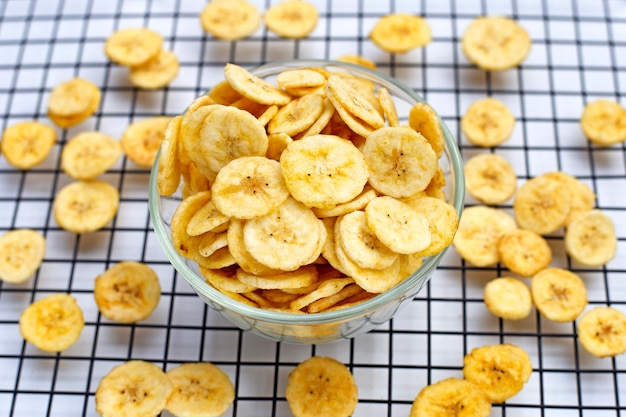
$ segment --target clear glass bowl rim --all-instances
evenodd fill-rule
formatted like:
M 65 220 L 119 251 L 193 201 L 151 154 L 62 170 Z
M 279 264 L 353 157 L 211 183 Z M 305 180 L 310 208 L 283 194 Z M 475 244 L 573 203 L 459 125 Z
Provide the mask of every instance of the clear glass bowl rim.
M 225 309 L 237 314 L 261 321 L 287 325 L 311 325 L 350 321 L 352 319 L 368 315 L 396 299 L 401 299 L 414 288 L 433 273 L 447 249 L 426 259 L 420 268 L 392 289 L 359 304 L 335 311 L 310 314 L 302 314 L 282 312 L 253 307 L 236 301 L 213 288 L 187 264 L 185 259 L 176 252 L 171 244 L 170 233 L 166 228 L 162 219 L 159 200 L 162 197 L 158 194 L 156 183 L 159 155 L 157 155 L 151 171 L 149 183 L 149 210 L 151 221 L 159 242 L 166 256 L 176 270 L 192 287 L 198 294 Z M 331 60 L 305 59 L 301 60 L 282 60 L 272 61 L 251 70 L 256 76 L 263 77 L 274 74 L 280 70 L 311 67 L 334 67 L 345 70 L 384 85 L 392 93 L 417 102 L 426 102 L 423 98 L 410 88 L 391 76 L 359 65 Z M 464 205 L 465 188 L 462 157 L 457 144 L 448 128 L 437 112 L 444 133 L 445 151 L 450 161 L 454 186 L 453 205 L 460 216 Z

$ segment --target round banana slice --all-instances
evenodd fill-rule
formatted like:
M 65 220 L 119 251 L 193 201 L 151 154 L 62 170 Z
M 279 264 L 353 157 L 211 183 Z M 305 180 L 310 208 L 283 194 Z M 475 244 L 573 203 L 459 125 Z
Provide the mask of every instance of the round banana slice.
M 167 400 L 173 392 L 173 384 L 162 369 L 152 363 L 140 360 L 130 360 L 114 367 L 101 379 L 95 393 L 96 412 L 103 417 L 135 416 L 140 417 L 150 417 L 159 415 L 165 407 Z
M 475 348 L 464 357 L 463 374 L 465 379 L 474 383 L 482 390 L 490 401 L 494 403 L 502 403 L 520 392 L 532 374 L 532 365 L 530 357 L 524 349 L 512 344 L 506 343 L 495 345 L 488 345 Z
M 131 67 L 142 65 L 157 56 L 162 49 L 163 39 L 161 35 L 147 28 L 129 28 L 118 30 L 108 37 L 105 43 L 105 53 L 110 60 L 118 64 Z
M 289 407 L 295 417 L 317 417 L 322 416 L 345 417 L 352 416 L 358 403 L 358 389 L 353 376 L 344 364 L 330 357 L 314 356 L 297 365 L 289 374 L 285 394 Z
M 36 301 L 26 308 L 21 315 L 19 322 L 20 331 L 25 340 L 40 349 L 49 352 L 59 352 L 68 348 L 78 340 L 84 326 L 84 320 L 82 311 L 74 297 L 68 294 L 52 294 Z
M 531 48 L 531 40 L 527 31 L 516 22 L 510 18 L 494 16 L 483 16 L 475 19 L 464 32 L 461 41 L 462 50 L 470 61 L 482 69 L 493 71 L 498 71 L 512 68 L 520 64 L 527 56 Z
M 166 129 L 164 135 L 161 145 L 157 170 L 157 188 L 160 195 L 166 196 L 170 196 L 175 193 L 179 186 L 182 173 L 182 164 L 179 155 L 179 147 L 181 147 L 179 139 L 179 134 L 182 121 L 182 116 L 176 116 L 171 120 Z
M 370 59 L 360 55 L 354 54 L 345 54 L 336 58 L 337 61 L 350 63 L 363 66 L 372 69 L 377 70 L 378 68 L 375 62 Z
M 491 403 L 487 397 L 475 383 L 462 379 L 450 377 L 424 387 L 415 399 L 412 405 L 409 417 L 486 417 L 490 416 L 491 410 Z
M 263 216 L 247 220 L 243 228 L 245 247 L 256 260 L 270 268 L 286 271 L 293 271 L 304 265 L 308 264 L 311 258 L 316 259 L 321 253 L 320 239 L 322 243 L 326 238 L 325 229 L 312 211 L 301 203 L 290 197 L 275 210 Z
M 571 196 L 571 203 L 569 215 L 565 223 L 567 227 L 576 217 L 593 209 L 596 198 L 595 194 L 588 185 L 576 178 L 564 172 L 558 171 L 553 171 L 541 175 L 554 178 L 562 182 L 564 187 L 570 190 Z
M 54 218 L 60 227 L 70 232 L 81 233 L 93 232 L 100 229 L 113 219 L 118 210 L 120 197 L 118 190 L 106 182 L 98 180 L 79 180 L 64 186 L 57 194 L 54 200 L 53 206 Z
M 504 203 L 512 197 L 516 190 L 517 186 L 517 177 L 514 169 L 510 162 L 503 157 L 497 154 L 486 153 L 476 155 L 466 161 L 464 168 L 466 183 L 466 187 L 468 194 L 485 204 L 490 205 L 496 205 Z
M 410 127 L 422 135 L 430 143 L 438 158 L 442 155 L 445 147 L 443 129 L 442 131 L 440 119 L 432 107 L 426 103 L 417 103 L 410 109 L 408 122 Z
M 350 85 L 347 79 L 337 75 L 331 75 L 328 80 L 325 86 L 326 94 L 336 108 L 340 107 L 353 116 L 367 125 L 375 129 L 380 128 L 384 126 L 384 120 L 380 113 L 357 89 Z
M 431 244 L 423 250 L 416 253 L 415 256 L 422 257 L 431 256 L 441 252 L 452 243 L 459 224 L 459 216 L 454 206 L 439 198 L 427 196 L 403 201 L 418 212 L 426 216 L 428 222 Z
M 408 205 L 392 197 L 381 196 L 375 198 L 369 202 L 365 209 L 366 223 L 380 241 L 394 252 L 402 254 L 410 254 L 422 251 L 429 247 L 431 243 L 431 236 L 428 219 L 426 215 L 413 209 Z
M 276 80 L 277 85 L 286 90 L 290 89 L 309 88 L 315 88 L 324 86 L 327 79 L 322 73 L 313 69 L 308 69 L 296 69 L 283 71 L 277 75 Z
M 611 357 L 626 353 L 626 316 L 623 312 L 612 307 L 595 307 L 582 315 L 579 320 L 577 325 L 578 337 L 584 349 L 596 357 Z
M 587 291 L 583 280 L 576 274 L 570 271 L 560 268 L 553 267 L 542 270 L 531 278 L 531 293 L 534 305 L 543 316 L 550 320 L 558 322 L 567 322 L 575 320 L 585 308 L 588 302 L 587 297 Z
M 617 250 L 617 238 L 614 224 L 611 218 L 605 213 L 598 209 L 597 208 L 580 215 L 572 221 L 566 229 L 564 237 L 565 250 L 570 257 L 580 264 L 588 266 L 600 266 L 605 265 L 614 258 Z
M 211 1 L 205 6 L 201 12 L 200 17 L 201 24 L 204 31 L 219 39 L 226 40 L 239 40 L 251 36 L 258 28 L 261 21 L 261 17 L 257 8 L 251 2 L 244 0 L 219 0 L 217 1 Z
M 318 94 L 309 94 L 293 100 L 289 103 L 281 108 L 271 120 L 267 126 L 267 130 L 269 134 L 283 132 L 290 136 L 293 136 L 311 127 L 316 121 L 322 113 L 324 109 L 324 98 Z
M 157 56 L 142 64 L 130 68 L 129 77 L 132 85 L 142 89 L 158 89 L 170 84 L 175 79 L 178 74 L 180 64 L 178 58 L 173 52 L 165 50 L 161 50 Z
M 208 362 L 197 362 L 195 363 L 184 363 L 168 370 L 166 374 L 173 387 L 172 393 L 167 399 L 165 409 L 178 417 L 218 417 L 223 415 L 234 401 L 235 395 L 234 387 L 228 375 L 217 366 Z
M 392 53 L 405 53 L 413 49 L 427 45 L 431 40 L 431 31 L 427 21 L 421 17 L 413 15 L 398 13 L 382 16 L 375 24 L 369 36 L 373 43 L 385 51 Z
M 499 145 L 508 140 L 512 133 L 516 122 L 515 118 L 505 104 L 496 98 L 489 97 L 474 102 L 470 105 L 461 119 L 461 130 L 469 142 L 477 146 L 484 147 L 494 147 Z
M 133 323 L 141 321 L 149 317 L 157 306 L 160 299 L 161 291 L 158 276 L 150 267 L 142 263 L 131 261 L 122 261 L 106 270 L 95 278 L 94 296 L 98 309 L 103 316 L 111 320 L 123 323 Z
M 101 92 L 99 88 L 91 81 L 77 77 L 59 84 L 54 87 L 50 94 L 48 102 L 48 116 L 53 123 L 62 128 L 68 128 L 76 125 L 85 120 L 97 110 L 100 104 Z
M 525 182 L 518 190 L 514 198 L 513 207 L 515 219 L 520 228 L 533 231 L 541 235 L 545 235 L 553 232 L 564 226 L 569 216 L 572 202 L 572 196 L 568 187 L 565 187 L 561 181 L 552 176 L 540 175 Z
M 545 238 L 538 234 L 532 231 L 523 229 L 518 229 L 509 232 L 502 236 L 497 244 L 497 249 L 502 263 L 512 272 L 525 277 L 531 277 L 548 266 L 552 260 L 552 251 Z
M 252 74 L 242 67 L 231 63 L 227 63 L 224 69 L 224 74 L 226 79 L 233 89 L 245 97 L 255 102 L 268 105 L 277 105 L 282 106 L 287 104 L 291 101 L 291 97 L 287 93 L 271 84 Z
M 595 101 L 589 102 L 584 109 L 580 121 L 581 128 L 585 136 L 593 143 L 600 146 L 611 146 L 626 141 L 626 109 L 618 103 L 614 101 L 600 99 Z
M 11 165 L 22 170 L 28 170 L 42 163 L 50 153 L 57 140 L 57 133 L 55 129 L 47 125 L 34 121 L 29 122 L 19 122 L 5 129 L 0 142 L 0 150 L 2 154 Z
M 122 153 L 122 149 L 119 141 L 107 135 L 93 131 L 79 133 L 68 141 L 64 147 L 61 156 L 61 169 L 69 176 L 74 179 L 81 180 L 87 180 L 95 178 L 109 170 L 119 159 Z
M 504 210 L 483 206 L 473 206 L 465 209 L 459 223 L 458 229 L 453 240 L 453 245 L 461 257 L 475 266 L 480 267 L 484 267 L 497 264 L 500 260 L 500 256 L 498 250 L 498 243 L 503 236 L 516 230 L 517 226 L 513 217 Z
M 530 291 L 527 285 L 520 280 L 512 277 L 500 277 L 490 281 L 485 285 L 484 292 L 484 302 L 488 310 L 496 316 L 506 320 L 520 320 L 526 318 L 530 314 L 532 307 L 532 300 Z
M 129 125 L 125 130 L 121 138 L 120 143 L 125 154 L 128 158 L 140 167 L 151 168 L 162 143 L 168 125 L 173 117 L 160 116 L 152 117 L 135 122 Z
M 396 198 L 409 197 L 426 188 L 435 174 L 438 166 L 436 154 L 427 140 L 420 134 L 409 128 L 401 127 L 383 127 L 368 136 L 362 150 L 369 172 L 369 184 L 380 193 Z
M 238 294 L 255 291 L 258 287 L 244 283 L 244 282 L 238 279 L 238 277 L 228 270 L 218 269 L 211 269 L 200 266 L 199 271 L 209 284 L 220 291 L 225 291 Z
M 249 273 L 260 276 L 276 275 L 285 272 L 279 270 L 270 268 L 256 260 L 248 250 L 246 247 L 244 240 L 244 227 L 246 221 L 233 218 L 229 223 L 228 232 L 227 230 L 228 247 L 231 254 L 241 269 Z
M 345 203 L 351 200 L 361 193 L 368 179 L 368 169 L 362 154 L 351 141 L 332 135 L 312 135 L 290 143 L 281 155 L 280 163 L 287 188 L 294 198 L 310 207 L 331 208 L 339 204 Z
M 318 12 L 314 4 L 300 0 L 284 0 L 270 7 L 266 10 L 264 18 L 265 24 L 269 30 L 284 38 L 299 39 L 307 37 L 316 27 L 318 20 Z
M 22 283 L 29 279 L 42 264 L 46 249 L 46 241 L 44 236 L 35 230 L 27 229 L 17 229 L 6 232 L 0 237 L 0 281 L 15 283 Z

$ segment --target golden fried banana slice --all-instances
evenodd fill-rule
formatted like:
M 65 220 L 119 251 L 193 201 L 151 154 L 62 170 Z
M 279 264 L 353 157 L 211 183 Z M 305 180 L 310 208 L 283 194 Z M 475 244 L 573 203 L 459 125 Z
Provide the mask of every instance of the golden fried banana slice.
M 100 229 L 113 219 L 117 212 L 119 205 L 119 194 L 118 190 L 106 182 L 99 180 L 80 180 L 67 185 L 58 191 L 53 204 L 53 211 L 55 220 L 60 227 L 68 231 L 76 233 L 83 233 L 92 232 Z
M 382 243 L 396 253 L 405 254 L 410 254 L 422 251 L 429 247 L 431 243 L 431 237 L 428 218 L 422 213 L 415 210 L 408 205 L 392 197 L 382 196 L 375 198 L 369 202 L 365 209 L 366 219 L 367 224 Z
M 461 130 L 469 142 L 477 146 L 484 147 L 494 147 L 499 145 L 508 140 L 513 132 L 516 120 L 513 115 L 503 102 L 495 98 L 489 97 L 474 102 L 469 106 L 461 119 Z
M 501 403 L 509 399 L 521 391 L 532 374 L 532 362 L 527 352 L 518 346 L 508 343 L 494 345 L 488 345 L 474 348 L 464 357 L 463 374 L 465 379 L 474 383 L 482 390 L 490 401 L 494 403 Z
M 268 147 L 265 157 L 278 161 L 280 161 L 280 157 L 282 153 L 286 148 L 293 140 L 290 136 L 282 132 L 277 133 L 268 135 Z
M 170 122 L 166 128 L 161 144 L 157 169 L 157 188 L 160 195 L 165 196 L 170 196 L 175 193 L 179 186 L 182 174 L 182 164 L 179 155 L 179 149 L 180 145 L 179 136 L 180 128 L 182 124 L 183 116 L 176 116 Z
M 431 106 L 426 103 L 417 103 L 410 109 L 408 122 L 410 127 L 422 135 L 430 143 L 438 158 L 442 155 L 445 147 L 444 136 L 439 117 Z
M 553 267 L 542 270 L 531 278 L 531 293 L 534 305 L 543 316 L 550 320 L 558 322 L 566 322 L 575 320 L 585 308 L 588 302 L 587 297 L 587 291 L 583 280 L 576 274 L 572 272 L 561 268 Z
M 85 120 L 97 110 L 100 104 L 101 94 L 100 88 L 92 82 L 86 79 L 77 77 L 70 80 L 60 83 L 53 88 L 48 99 L 48 116 L 53 123 L 60 127 L 65 128 L 71 127 L 80 123 Z
M 571 205 L 569 214 L 565 224 L 567 227 L 576 217 L 593 209 L 596 198 L 595 194 L 588 185 L 584 183 L 580 180 L 562 171 L 552 171 L 541 175 L 555 178 L 559 180 L 563 183 L 564 187 L 569 189 L 571 194 Z
M 202 95 L 193 100 L 191 104 L 189 104 L 189 105 L 185 111 L 186 112 L 192 112 L 196 110 L 200 107 L 209 105 L 213 104 L 217 104 L 212 98 L 207 95 Z
M 330 133 L 350 140 L 355 144 L 362 140 L 358 138 L 365 138 L 374 132 L 375 128 L 366 123 L 355 116 L 337 102 L 329 91 L 325 93 L 327 97 L 331 102 L 335 110 L 335 114 L 341 119 L 341 124 L 333 127 Z
M 165 409 L 178 417 L 218 417 L 223 415 L 234 401 L 235 395 L 234 387 L 228 375 L 217 366 L 208 362 L 195 362 L 193 363 L 184 363 L 168 370 L 166 374 L 173 387 L 172 393 L 167 399 Z
M 322 416 L 345 417 L 353 415 L 358 402 L 358 388 L 354 379 L 348 368 L 342 363 L 330 357 L 314 356 L 297 365 L 289 374 L 285 394 L 290 409 L 295 417 L 317 417 Z
M 0 238 L 0 281 L 12 283 L 22 283 L 29 279 L 42 264 L 46 249 L 46 241 L 44 236 L 40 233 L 34 230 L 28 229 L 14 229 L 3 234 Z
M 542 235 L 545 235 L 553 232 L 564 226 L 568 218 L 571 209 L 572 197 L 570 189 L 564 186 L 561 181 L 552 176 L 540 175 L 525 182 L 518 190 L 514 198 L 513 207 L 515 219 L 520 228 L 530 230 Z
M 617 238 L 614 224 L 611 218 L 605 213 L 597 208 L 580 215 L 572 221 L 566 229 L 564 237 L 565 250 L 569 256 L 581 265 L 592 266 L 601 266 L 605 265 L 613 259 L 617 251 Z
M 517 177 L 512 165 L 508 160 L 497 154 L 486 153 L 476 155 L 466 161 L 464 168 L 466 183 L 466 187 L 468 194 L 485 204 L 490 205 L 496 205 L 504 203 L 512 197 L 517 188 Z
M 151 417 L 159 415 L 165 407 L 167 400 L 173 392 L 173 385 L 163 370 L 154 364 L 146 361 L 138 360 L 130 360 L 114 367 L 101 379 L 95 393 L 96 412 L 103 417 L 133 416 L 138 417 Z
M 75 298 L 68 294 L 62 294 L 58 293 L 47 296 L 34 302 L 25 309 L 21 315 L 19 322 L 19 329 L 25 340 L 43 351 L 52 352 L 59 352 L 68 348 L 76 342 L 79 338 L 84 326 L 84 320 L 82 311 Z
M 318 94 L 308 94 L 293 100 L 286 105 L 280 108 L 274 117 L 272 118 L 267 126 L 267 130 L 269 134 L 281 132 L 285 133 L 290 136 L 294 136 L 299 133 L 311 127 L 316 121 L 322 113 L 324 109 L 324 98 Z
M 333 296 L 337 294 L 349 285 L 354 284 L 354 280 L 351 278 L 342 277 L 323 280 L 316 289 L 302 296 L 297 298 L 289 303 L 289 308 L 294 311 L 302 310 L 311 304 L 324 298 Z
M 431 34 L 430 27 L 425 19 L 421 17 L 413 15 L 398 13 L 394 13 L 381 17 L 375 24 L 369 35 L 370 39 L 379 47 L 385 51 L 392 53 L 405 53 L 413 49 L 427 45 L 431 40 Z
M 319 14 L 314 4 L 301 0 L 284 0 L 275 4 L 267 9 L 264 16 L 265 24 L 269 30 L 281 37 L 293 39 L 301 39 L 307 37 L 315 28 L 317 24 Z
M 396 198 L 409 197 L 426 188 L 436 172 L 438 164 L 436 155 L 428 141 L 420 134 L 409 128 L 401 127 L 384 127 L 368 136 L 362 150 L 369 172 L 369 183 L 374 189 L 383 194 Z
M 423 196 L 418 198 L 403 201 L 418 212 L 426 216 L 428 222 L 431 244 L 423 250 L 416 253 L 416 257 L 425 257 L 434 255 L 440 253 L 452 243 L 459 224 L 459 217 L 455 207 L 439 198 L 427 196 Z
M 517 229 L 517 226 L 513 217 L 504 210 L 483 206 L 473 206 L 465 209 L 459 223 L 458 229 L 453 241 L 453 245 L 461 257 L 475 266 L 480 267 L 484 267 L 497 264 L 500 260 L 500 256 L 498 250 L 498 243 L 503 236 Z
M 415 399 L 412 405 L 409 417 L 488 417 L 491 412 L 491 403 L 487 397 L 475 383 L 462 379 L 450 377 L 424 387 Z
M 356 284 L 349 284 L 341 289 L 341 290 L 331 295 L 319 298 L 307 305 L 306 310 L 308 314 L 317 313 L 335 307 L 345 300 L 366 292 Z
M 158 277 L 152 268 L 143 263 L 132 261 L 123 261 L 114 265 L 95 278 L 94 297 L 98 309 L 103 316 L 114 321 L 124 323 L 133 323 L 141 321 L 149 317 L 157 306 L 161 295 L 161 289 Z
M 520 64 L 526 57 L 530 51 L 532 43 L 527 31 L 515 21 L 509 18 L 496 16 L 485 16 L 477 18 L 470 24 L 462 35 L 461 44 L 464 53 L 468 60 L 484 70 L 499 71 L 512 68 Z
M 175 79 L 178 74 L 180 65 L 177 57 L 173 52 L 166 50 L 161 50 L 157 56 L 138 66 L 131 67 L 129 73 L 129 78 L 133 86 L 143 89 L 153 90 L 167 86 Z
M 280 163 L 287 188 L 294 198 L 310 207 L 331 208 L 339 204 L 345 203 L 351 200 L 361 193 L 368 179 L 368 169 L 362 153 L 348 140 L 332 135 L 312 135 L 290 143 L 281 155 Z
M 286 290 L 304 288 L 317 283 L 318 281 L 318 272 L 315 265 L 305 265 L 293 271 L 282 272 L 272 275 L 260 276 L 246 272 L 239 268 L 236 273 L 236 278 L 243 283 L 252 287 L 263 289 L 275 289 Z
M 518 229 L 509 232 L 502 236 L 497 245 L 497 249 L 502 263 L 512 272 L 525 277 L 531 277 L 548 266 L 552 260 L 552 251 L 545 238 L 535 232 L 523 229 Z
M 258 9 L 251 2 L 244 0 L 229 0 L 227 1 L 210 1 L 203 9 L 200 14 L 200 19 L 201 25 L 204 31 L 219 39 L 226 40 L 239 40 L 251 36 L 258 28 L 261 21 L 261 17 Z
M 392 96 L 389 92 L 387 88 L 382 87 L 378 91 L 378 95 L 377 95 L 380 106 L 387 121 L 389 127 L 396 127 L 399 125 L 399 121 L 396 107 Z
M 188 221 L 186 231 L 189 236 L 198 236 L 211 231 L 215 232 L 221 226 L 225 231 L 227 227 L 223 227 L 231 218 L 224 215 L 218 211 L 214 204 L 212 199 L 211 199 L 194 213 Z
M 367 125 L 375 129 L 383 127 L 385 123 L 381 113 L 356 89 L 348 82 L 346 78 L 336 75 L 331 75 L 328 80 L 325 86 L 325 91 L 327 96 L 331 101 L 336 109 L 340 107 Z
M 609 100 L 601 99 L 587 103 L 581 116 L 580 125 L 583 132 L 589 141 L 599 146 L 611 146 L 626 141 L 626 109 L 616 102 Z
M 277 105 L 281 106 L 285 105 L 291 101 L 291 97 L 286 92 L 254 75 L 242 67 L 231 63 L 227 63 L 224 69 L 224 74 L 226 79 L 233 89 L 245 97 L 255 102 L 268 105 Z
M 200 266 L 199 271 L 209 284 L 220 291 L 239 294 L 255 291 L 257 288 L 256 286 L 247 284 L 237 278 L 238 277 L 228 270 L 216 269 L 211 269 Z
M 22 170 L 28 170 L 40 164 L 47 158 L 56 142 L 57 138 L 57 133 L 55 129 L 42 123 L 33 121 L 21 122 L 12 125 L 4 130 L 0 144 L 0 150 L 2 154 L 11 165 Z
M 233 218 L 229 223 L 227 234 L 229 250 L 232 256 L 236 261 L 240 268 L 249 273 L 261 276 L 275 275 L 285 271 L 270 268 L 261 263 L 254 258 L 247 249 L 244 240 L 244 226 L 246 221 Z
M 611 357 L 622 354 L 626 352 L 626 314 L 619 310 L 613 307 L 595 307 L 582 315 L 579 320 L 577 325 L 578 337 L 584 349 L 593 355 L 599 357 Z
M 378 68 L 375 62 L 370 59 L 360 55 L 354 54 L 345 54 L 336 58 L 337 61 L 350 63 L 352 64 L 359 65 L 375 70 L 379 69 Z
M 144 64 L 158 55 L 162 49 L 163 39 L 159 33 L 146 28 L 129 28 L 118 30 L 108 37 L 105 43 L 105 53 L 110 60 L 118 64 L 131 67 L 138 66 Z
M 277 85 L 285 90 L 305 88 L 315 88 L 324 86 L 326 82 L 326 77 L 320 72 L 313 69 L 304 68 L 306 69 L 298 69 L 286 70 L 279 73 L 276 78 Z
M 162 116 L 157 116 L 144 119 L 133 123 L 128 126 L 123 133 L 120 142 L 125 155 L 132 161 L 140 167 L 151 168 L 155 160 L 172 117 Z
M 216 84 L 208 91 L 207 96 L 213 100 L 215 104 L 226 105 L 230 105 L 243 97 L 240 93 L 233 89 L 230 84 L 227 80 L 222 80 Z
M 506 320 L 520 320 L 526 318 L 530 314 L 532 307 L 532 300 L 530 291 L 527 285 L 521 280 L 511 277 L 500 277 L 490 281 L 485 285 L 483 294 L 484 298 L 484 302 L 488 310 L 496 316 Z
M 109 170 L 119 159 L 122 153 L 122 148 L 119 141 L 113 137 L 94 131 L 82 132 L 70 139 L 64 146 L 61 156 L 61 169 L 69 176 L 74 179 L 81 180 L 87 180 L 95 178 Z
M 340 204 L 328 209 L 314 208 L 312 209 L 318 218 L 338 217 L 339 216 L 344 215 L 357 210 L 363 210 L 372 199 L 376 197 L 376 193 L 370 186 L 366 186 L 361 194 L 360 194 L 352 200 L 346 203 Z

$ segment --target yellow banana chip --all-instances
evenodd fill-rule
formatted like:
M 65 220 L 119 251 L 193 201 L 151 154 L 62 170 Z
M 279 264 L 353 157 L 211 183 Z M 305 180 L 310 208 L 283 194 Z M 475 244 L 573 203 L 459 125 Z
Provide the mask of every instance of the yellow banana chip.
M 375 62 L 363 56 L 354 54 L 344 54 L 335 59 L 339 61 L 363 66 L 372 69 L 377 70 L 378 68 Z
M 267 147 L 266 157 L 280 162 L 280 157 L 282 153 L 286 148 L 293 140 L 290 136 L 282 132 L 277 133 L 268 135 L 268 149 Z
M 95 178 L 109 170 L 119 159 L 122 153 L 120 142 L 116 139 L 102 133 L 89 131 L 80 133 L 69 140 L 64 147 L 61 156 L 61 168 L 66 174 L 74 179 L 81 180 L 89 180 Z
M 346 78 L 336 75 L 331 75 L 328 79 L 325 88 L 326 94 L 338 111 L 338 107 L 342 108 L 350 114 L 367 125 L 375 129 L 380 128 L 384 126 L 384 119 L 378 111 L 360 92 L 348 83 Z
M 520 275 L 524 277 L 529 277 L 534 275 L 548 266 L 552 260 L 552 251 L 545 238 L 533 231 L 522 229 L 518 229 L 506 233 L 500 239 L 497 244 L 497 249 L 502 263 L 512 272 Z
M 430 236 L 430 245 L 424 249 L 414 254 L 419 257 L 431 256 L 439 253 L 446 248 L 452 243 L 459 224 L 459 216 L 453 206 L 438 198 L 427 196 L 409 200 L 407 204 L 418 212 L 427 217 Z
M 317 94 L 308 94 L 291 101 L 286 105 L 280 108 L 276 114 L 270 121 L 267 127 L 268 134 L 281 132 L 285 133 L 291 137 L 311 127 L 316 121 L 322 113 L 324 109 L 324 100 L 322 96 Z
M 617 238 L 614 224 L 611 218 L 605 213 L 597 208 L 580 215 L 571 222 L 566 229 L 564 238 L 565 248 L 568 255 L 577 262 L 583 265 L 590 266 L 600 266 L 605 265 L 614 258 L 617 250 Z
M 307 265 L 292 271 L 283 272 L 273 275 L 259 276 L 246 272 L 241 269 L 237 270 L 236 277 L 243 283 L 249 286 L 266 290 L 277 289 L 284 290 L 304 288 L 309 286 L 318 282 L 318 273 L 317 268 L 313 265 Z
M 486 307 L 494 315 L 506 320 L 520 320 L 526 318 L 530 314 L 532 307 L 532 300 L 530 291 L 527 285 L 520 280 L 512 277 L 499 277 L 488 282 L 485 286 L 483 294 Z
M 571 202 L 569 214 L 564 226 L 567 226 L 578 216 L 592 210 L 595 204 L 596 196 L 589 186 L 578 179 L 562 171 L 553 171 L 541 175 L 554 178 L 562 182 L 564 187 L 570 190 L 571 198 Z
M 291 97 L 287 93 L 258 77 L 253 75 L 243 67 L 230 63 L 224 67 L 224 74 L 226 79 L 232 88 L 243 96 L 255 102 L 270 105 L 285 105 L 291 101 Z
M 531 278 L 531 293 L 534 305 L 543 316 L 550 320 L 558 322 L 566 322 L 575 320 L 587 305 L 587 291 L 584 283 L 578 275 L 565 269 L 553 267 L 542 270 Z
M 409 118 L 408 122 L 410 127 L 422 135 L 431 145 L 438 158 L 443 154 L 444 148 L 444 136 L 439 118 L 431 106 L 426 103 L 417 103 L 409 110 Z
M 491 410 L 491 403 L 480 387 L 472 382 L 462 379 L 450 377 L 426 386 L 421 390 L 413 402 L 409 417 L 486 417 L 490 416 Z
M 396 53 L 405 53 L 413 49 L 427 45 L 431 40 L 431 32 L 428 23 L 424 18 L 413 15 L 398 13 L 383 16 L 377 21 L 369 35 L 370 39 L 379 47 L 387 52 Z
M 129 28 L 118 30 L 108 37 L 105 43 L 105 53 L 110 60 L 118 64 L 131 67 L 139 66 L 154 58 L 160 53 L 163 42 L 162 36 L 156 32 L 146 28 Z
M 278 74 L 276 78 L 276 82 L 278 86 L 286 90 L 304 88 L 315 88 L 322 87 L 325 85 L 327 78 L 322 74 L 320 72 L 313 69 L 294 69 L 292 70 L 286 70 Z
M 582 346 L 591 354 L 598 357 L 611 357 L 626 353 L 626 314 L 619 310 L 613 307 L 595 307 L 585 313 L 581 316 L 577 326 L 578 336 Z
M 611 146 L 626 141 L 626 108 L 622 107 L 619 103 L 613 101 L 601 99 L 588 103 L 585 107 L 580 120 L 580 124 L 584 134 L 592 143 L 601 146 Z
M 0 281 L 15 283 L 22 283 L 29 279 L 41 265 L 46 251 L 46 242 L 45 237 L 35 230 L 27 229 L 17 229 L 6 232 L 0 237 Z
M 356 284 L 348 284 L 339 291 L 333 294 L 318 299 L 308 304 L 306 309 L 308 313 L 315 313 L 327 310 L 331 308 L 340 306 L 345 300 L 366 292 Z
M 101 94 L 99 87 L 92 82 L 85 79 L 76 77 L 70 80 L 60 83 L 53 88 L 48 99 L 48 116 L 53 123 L 60 127 L 65 128 L 71 127 L 80 123 L 85 120 L 97 110 L 100 104 Z
M 180 145 L 179 136 L 180 129 L 182 122 L 182 116 L 176 116 L 169 122 L 164 134 L 161 144 L 157 170 L 157 187 L 160 195 L 169 196 L 175 193 L 179 186 L 182 173 L 182 166 L 179 156 L 178 158 Z
M 59 294 L 47 296 L 34 302 L 22 312 L 19 322 L 19 329 L 25 340 L 40 349 L 49 352 L 59 352 L 68 348 L 76 342 L 79 338 L 84 326 L 84 320 L 82 311 L 75 298 L 68 294 Z
M 517 189 L 517 176 L 510 162 L 498 154 L 485 153 L 476 155 L 466 161 L 464 168 L 467 192 L 473 197 L 485 204 L 490 205 L 502 204 L 511 198 Z
M 360 194 L 352 200 L 346 203 L 340 204 L 328 209 L 314 208 L 312 209 L 318 218 L 336 217 L 347 214 L 354 211 L 364 209 L 371 200 L 376 197 L 376 193 L 370 186 L 366 186 L 361 194 Z
M 468 141 L 477 146 L 486 147 L 494 147 L 499 145 L 508 140 L 513 131 L 516 121 L 513 115 L 503 102 L 495 98 L 489 97 L 474 102 L 470 105 L 461 119 L 461 129 Z
M 295 39 L 299 39 L 307 37 L 316 27 L 318 19 L 318 12 L 314 4 L 301 0 L 284 0 L 275 4 L 267 9 L 264 17 L 265 23 L 268 29 L 281 37 Z
M 261 21 L 261 17 L 259 11 L 253 4 L 246 0 L 219 0 L 208 2 L 201 12 L 200 17 L 200 21 L 203 29 L 216 38 L 224 40 L 239 40 L 251 36 L 258 28 Z
M 388 124 L 391 127 L 395 127 L 399 125 L 398 116 L 395 104 L 391 95 L 386 88 L 380 88 L 378 91 L 378 100 Z
M 57 140 L 57 133 L 55 129 L 39 122 L 32 121 L 30 122 L 20 122 L 12 125 L 4 130 L 0 144 L 0 150 L 2 154 L 11 165 L 22 170 L 28 170 L 38 165 L 44 161 L 50 153 Z
M 161 50 L 157 56 L 140 65 L 131 67 L 129 74 L 131 83 L 136 87 L 143 89 L 158 89 L 170 84 L 175 79 L 178 74 L 179 68 L 179 61 L 177 57 L 173 52 L 165 50 Z
M 313 303 L 327 297 L 329 297 L 337 294 L 347 286 L 355 282 L 352 278 L 343 277 L 343 278 L 328 279 L 321 282 L 316 289 L 302 296 L 297 298 L 289 303 L 289 308 L 295 311 L 301 310 Z
M 120 142 L 125 155 L 138 166 L 147 168 L 151 168 L 162 143 L 168 125 L 172 118 L 163 116 L 158 116 L 141 120 L 133 123 L 127 127 L 122 136 Z

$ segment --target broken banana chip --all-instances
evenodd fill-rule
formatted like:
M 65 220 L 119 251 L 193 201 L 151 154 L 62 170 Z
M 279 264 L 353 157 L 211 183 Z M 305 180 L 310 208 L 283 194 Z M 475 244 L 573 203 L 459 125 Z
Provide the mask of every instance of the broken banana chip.
M 614 101 L 600 99 L 589 103 L 584 108 L 580 121 L 580 125 L 585 136 L 593 143 L 599 146 L 611 146 L 626 141 L 626 109 L 618 103 Z
M 517 177 L 515 171 L 510 162 L 498 154 L 485 153 L 476 155 L 466 161 L 464 168 L 466 183 L 466 189 L 468 194 L 485 204 L 490 205 L 496 205 L 504 203 L 510 199 L 515 193 L 517 186 Z
M 507 141 L 513 132 L 516 120 L 513 115 L 503 102 L 495 98 L 489 97 L 474 102 L 470 105 L 461 119 L 461 130 L 469 142 L 477 146 L 484 147 L 495 147 Z

